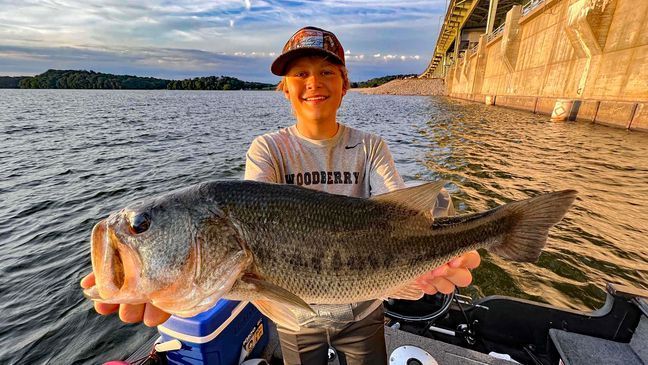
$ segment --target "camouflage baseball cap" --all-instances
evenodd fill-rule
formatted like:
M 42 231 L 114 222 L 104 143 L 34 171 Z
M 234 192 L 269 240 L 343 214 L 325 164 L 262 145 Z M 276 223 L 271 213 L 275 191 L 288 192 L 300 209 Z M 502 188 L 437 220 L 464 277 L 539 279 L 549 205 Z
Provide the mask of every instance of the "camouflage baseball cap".
M 283 48 L 281 55 L 275 59 L 271 66 L 272 73 L 279 76 L 285 76 L 287 65 L 293 60 L 299 57 L 311 55 L 318 55 L 328 56 L 328 59 L 338 64 L 345 65 L 344 51 L 342 45 L 333 33 L 316 27 L 308 26 L 297 31 L 288 41 Z

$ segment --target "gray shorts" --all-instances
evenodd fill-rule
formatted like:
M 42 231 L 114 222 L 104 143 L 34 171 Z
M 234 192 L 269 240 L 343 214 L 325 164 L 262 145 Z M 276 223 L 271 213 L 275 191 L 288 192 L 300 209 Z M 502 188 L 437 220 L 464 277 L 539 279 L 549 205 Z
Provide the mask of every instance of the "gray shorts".
M 331 345 L 336 349 L 341 360 L 350 365 L 370 364 L 374 365 L 387 365 L 387 359 L 384 332 L 384 319 L 382 305 L 365 318 L 361 320 L 336 329 L 313 328 L 303 327 L 297 332 L 278 326 L 278 332 L 283 356 L 284 364 L 312 364 L 327 365 L 328 346 L 327 330 Z

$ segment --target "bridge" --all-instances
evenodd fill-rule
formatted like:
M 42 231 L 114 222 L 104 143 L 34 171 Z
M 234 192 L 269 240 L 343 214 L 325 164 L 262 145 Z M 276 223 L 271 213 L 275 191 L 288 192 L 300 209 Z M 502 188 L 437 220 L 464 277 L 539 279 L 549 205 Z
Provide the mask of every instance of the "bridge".
M 551 114 L 553 120 L 579 119 L 634 130 L 648 130 L 648 29 L 648 0 L 450 0 L 430 62 L 419 78 L 444 78 L 445 93 L 450 97 L 530 111 L 539 114 Z
M 544 0 L 450 0 L 439 34 L 431 61 L 419 78 L 444 77 L 447 68 L 453 64 L 463 53 L 476 47 L 480 35 L 487 34 L 492 37 L 502 32 L 507 12 L 515 5 L 524 5 L 527 10 Z

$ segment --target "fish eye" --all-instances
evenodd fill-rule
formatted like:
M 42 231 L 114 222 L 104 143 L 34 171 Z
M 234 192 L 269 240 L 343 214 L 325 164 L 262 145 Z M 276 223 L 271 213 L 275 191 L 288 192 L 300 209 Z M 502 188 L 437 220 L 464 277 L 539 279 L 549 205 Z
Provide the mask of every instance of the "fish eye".
M 145 213 L 135 214 L 130 218 L 129 223 L 129 228 L 132 234 L 139 234 L 144 232 L 148 230 L 150 226 L 150 217 L 148 213 L 144 212 Z

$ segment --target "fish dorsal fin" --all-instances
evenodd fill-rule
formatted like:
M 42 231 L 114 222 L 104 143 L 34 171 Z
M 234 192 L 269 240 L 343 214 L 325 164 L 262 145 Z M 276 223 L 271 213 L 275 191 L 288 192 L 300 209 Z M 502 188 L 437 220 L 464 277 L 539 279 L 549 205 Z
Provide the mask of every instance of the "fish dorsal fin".
M 417 186 L 409 187 L 390 192 L 372 197 L 371 200 L 382 202 L 388 202 L 403 206 L 413 210 L 424 212 L 428 212 L 433 208 L 437 198 L 437 196 L 445 184 L 446 182 L 441 180 L 441 181 L 425 183 Z
M 268 300 L 257 299 L 251 302 L 260 312 L 271 320 L 276 324 L 280 326 L 296 332 L 301 328 L 294 313 L 289 310 L 287 306 Z

